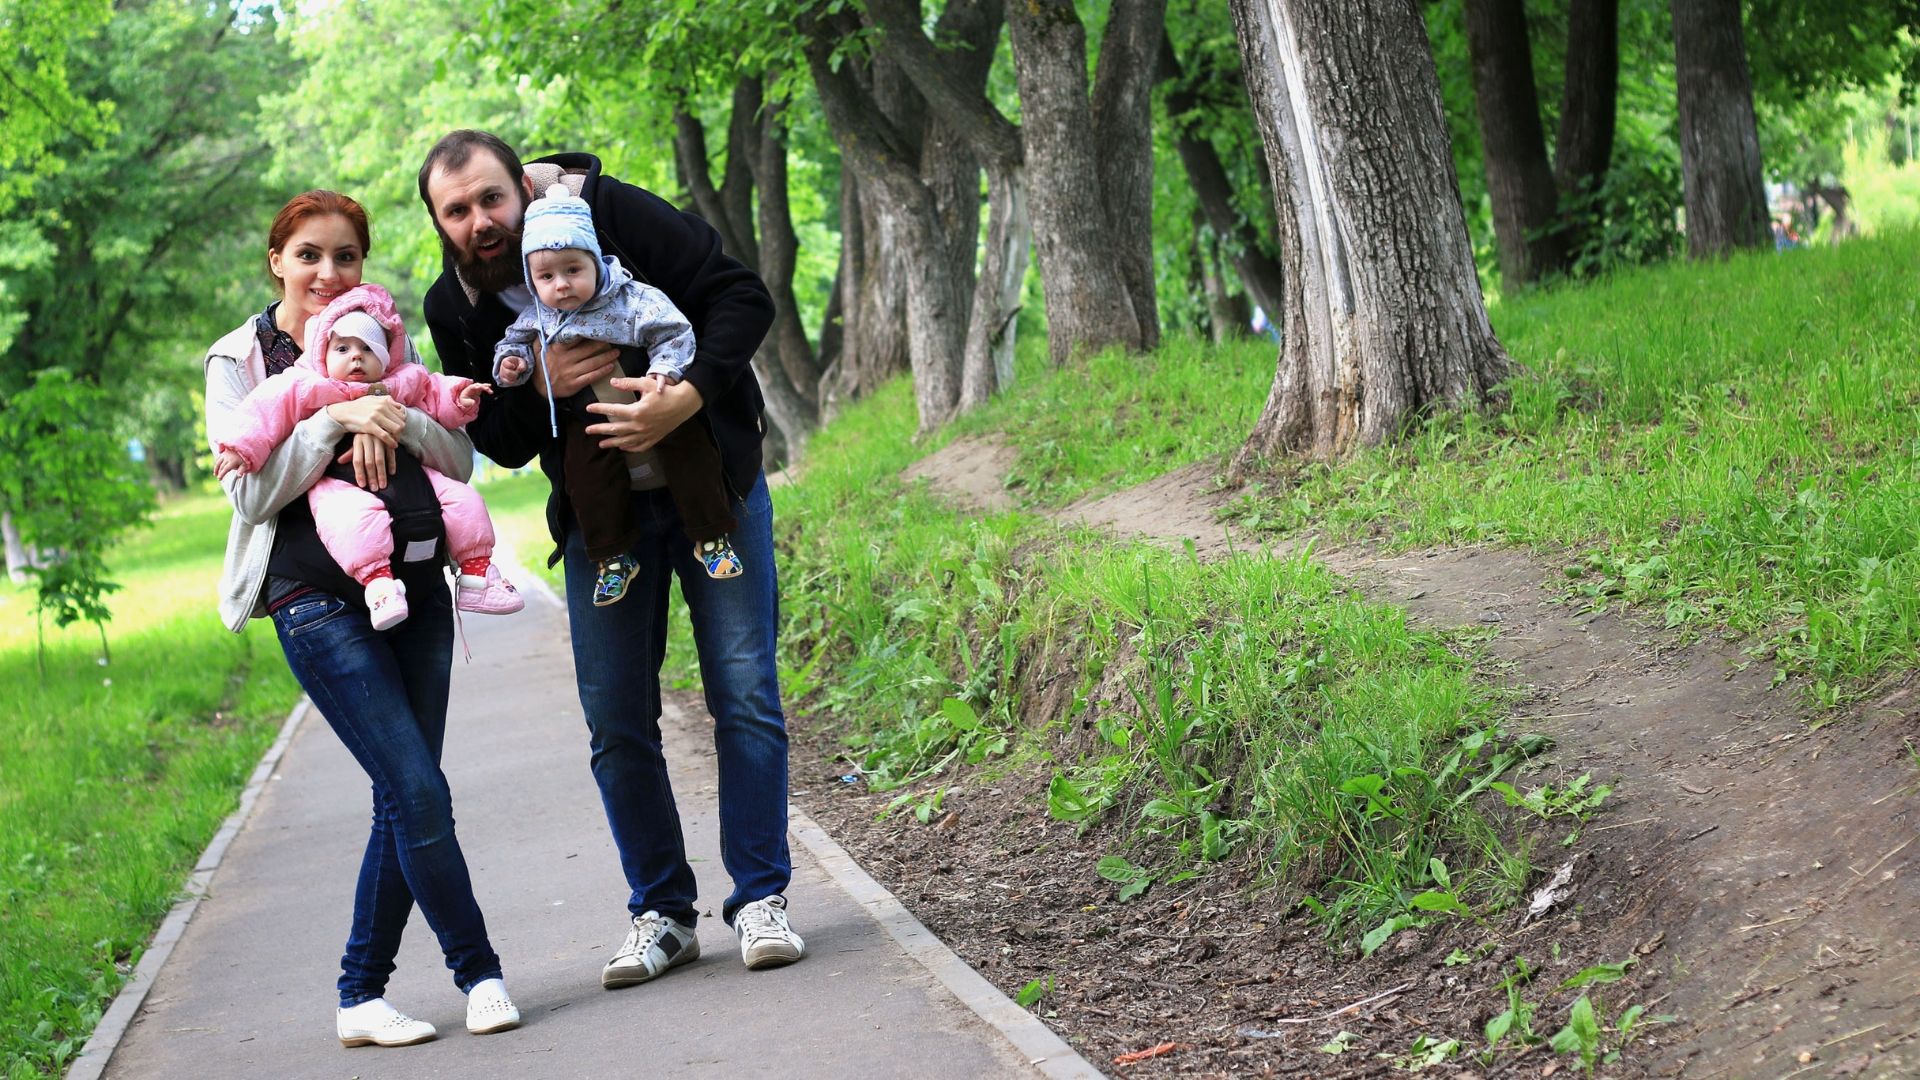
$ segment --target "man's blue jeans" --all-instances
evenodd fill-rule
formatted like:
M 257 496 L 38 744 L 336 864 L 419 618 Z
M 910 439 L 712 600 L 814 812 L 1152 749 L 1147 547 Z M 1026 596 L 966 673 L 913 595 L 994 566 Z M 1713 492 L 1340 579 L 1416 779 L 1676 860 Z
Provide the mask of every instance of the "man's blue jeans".
M 455 831 L 448 784 L 439 766 L 446 722 L 453 629 L 451 601 L 447 590 L 430 582 L 408 591 L 410 617 L 389 631 L 373 631 L 366 613 L 327 593 L 295 598 L 272 615 L 292 672 L 313 702 L 373 783 L 373 821 L 356 888 L 352 922 L 338 986 L 342 1008 L 383 996 L 412 906 L 417 901 L 462 992 L 501 973 L 501 964 L 490 944 Z
M 569 531 L 564 553 L 567 596 L 579 692 L 590 735 L 591 765 L 631 892 L 628 909 L 636 916 L 652 909 L 691 926 L 695 920 L 696 889 L 662 751 L 660 668 L 665 655 L 671 575 L 678 574 L 690 614 L 716 745 L 721 855 L 734 886 L 721 911 L 729 924 L 740 905 L 784 892 L 792 874 L 787 839 L 788 743 L 780 701 L 775 655 L 778 615 L 770 496 L 763 475 L 733 510 L 739 526 L 729 537 L 745 568 L 741 576 L 717 581 L 706 576 L 666 489 L 633 493 L 635 520 L 642 537 L 631 552 L 639 567 L 623 600 L 602 608 L 591 605 L 598 564 L 587 557 L 579 528 Z

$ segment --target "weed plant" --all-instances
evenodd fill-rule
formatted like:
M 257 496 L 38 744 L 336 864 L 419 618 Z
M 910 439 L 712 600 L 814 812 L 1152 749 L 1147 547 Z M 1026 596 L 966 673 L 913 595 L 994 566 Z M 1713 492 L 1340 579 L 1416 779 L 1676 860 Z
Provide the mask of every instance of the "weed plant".
M 125 588 L 112 599 L 112 663 L 102 664 L 98 633 L 90 623 L 46 632 L 47 675 L 36 671 L 32 587 L 0 584 L 0 848 L 0 1054 L 8 1080 L 58 1072 L 71 1061 L 181 889 L 193 862 L 236 801 L 237 793 L 298 694 L 270 628 L 256 621 L 243 636 L 230 634 L 215 615 L 216 583 L 230 515 L 227 502 L 214 494 L 172 499 L 155 518 L 153 528 L 136 534 L 109 557 Z

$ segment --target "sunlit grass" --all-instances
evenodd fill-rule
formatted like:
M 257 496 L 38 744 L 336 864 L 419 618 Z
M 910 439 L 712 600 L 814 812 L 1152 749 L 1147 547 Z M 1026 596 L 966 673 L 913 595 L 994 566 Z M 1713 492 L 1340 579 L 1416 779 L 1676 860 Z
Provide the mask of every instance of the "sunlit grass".
M 1669 266 L 1624 274 L 1604 283 L 1513 297 L 1492 312 L 1497 332 L 1527 371 L 1512 382 L 1512 407 L 1504 413 L 1433 422 L 1397 446 L 1279 479 L 1239 508 L 1241 519 L 1278 530 L 1319 529 L 1341 538 L 1372 534 L 1397 548 L 1466 543 L 1519 544 L 1563 558 L 1568 592 L 1593 602 L 1626 601 L 1673 626 L 1731 630 L 1785 673 L 1806 674 L 1816 699 L 1832 704 L 1885 673 L 1913 665 L 1920 634 L 1920 388 L 1913 279 L 1920 266 L 1920 236 L 1901 234 L 1831 248 L 1748 256 L 1722 264 Z
M 110 599 L 114 617 L 106 631 L 113 661 L 103 665 L 99 634 L 92 625 L 45 629 L 45 677 L 40 672 L 31 586 L 0 585 L 0 860 L 0 1048 L 10 1078 L 59 1069 L 74 1055 L 181 888 L 196 857 L 236 801 L 239 789 L 298 694 L 269 626 L 255 621 L 244 635 L 229 634 L 215 614 L 216 585 L 231 512 L 224 498 L 200 493 L 168 501 L 150 529 L 136 532 L 109 559 L 123 590 Z

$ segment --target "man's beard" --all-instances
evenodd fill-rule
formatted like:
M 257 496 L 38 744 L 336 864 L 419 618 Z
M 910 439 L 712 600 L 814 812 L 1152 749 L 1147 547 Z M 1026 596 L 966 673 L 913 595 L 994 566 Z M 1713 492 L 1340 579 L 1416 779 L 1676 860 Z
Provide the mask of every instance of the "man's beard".
M 480 292 L 497 293 L 525 283 L 520 233 L 502 228 L 491 228 L 475 235 L 473 239 L 475 254 L 466 255 L 457 248 L 436 221 L 435 226 L 439 234 L 444 254 L 454 262 L 463 281 Z M 500 253 L 491 258 L 483 258 L 476 253 L 480 245 L 497 237 L 504 239 Z

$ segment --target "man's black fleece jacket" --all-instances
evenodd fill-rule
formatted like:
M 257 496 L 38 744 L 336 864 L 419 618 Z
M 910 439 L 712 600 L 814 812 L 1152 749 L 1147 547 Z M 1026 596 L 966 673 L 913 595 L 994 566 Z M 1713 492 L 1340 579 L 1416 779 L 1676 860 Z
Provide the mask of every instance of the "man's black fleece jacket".
M 537 160 L 585 176 L 582 198 L 590 205 L 602 253 L 615 256 L 639 280 L 661 289 L 688 318 L 696 336 L 696 352 L 684 378 L 700 392 L 704 406 L 689 423 L 704 423 L 719 448 L 727 481 L 737 496 L 749 491 L 762 468 L 763 398 L 749 363 L 772 324 L 774 304 L 755 272 L 722 251 L 719 233 L 700 217 L 680 211 L 653 193 L 602 174 L 599 158 L 585 153 L 562 153 Z M 548 525 L 558 547 L 572 513 L 565 500 L 560 441 L 552 435 L 546 403 L 530 381 L 483 398 L 478 417 L 466 428 L 477 449 L 502 466 L 516 469 L 537 457 L 554 490 L 548 504 Z M 491 383 L 494 349 L 517 314 L 491 296 L 471 304 L 449 257 L 424 301 L 426 320 L 443 368 L 449 374 Z

